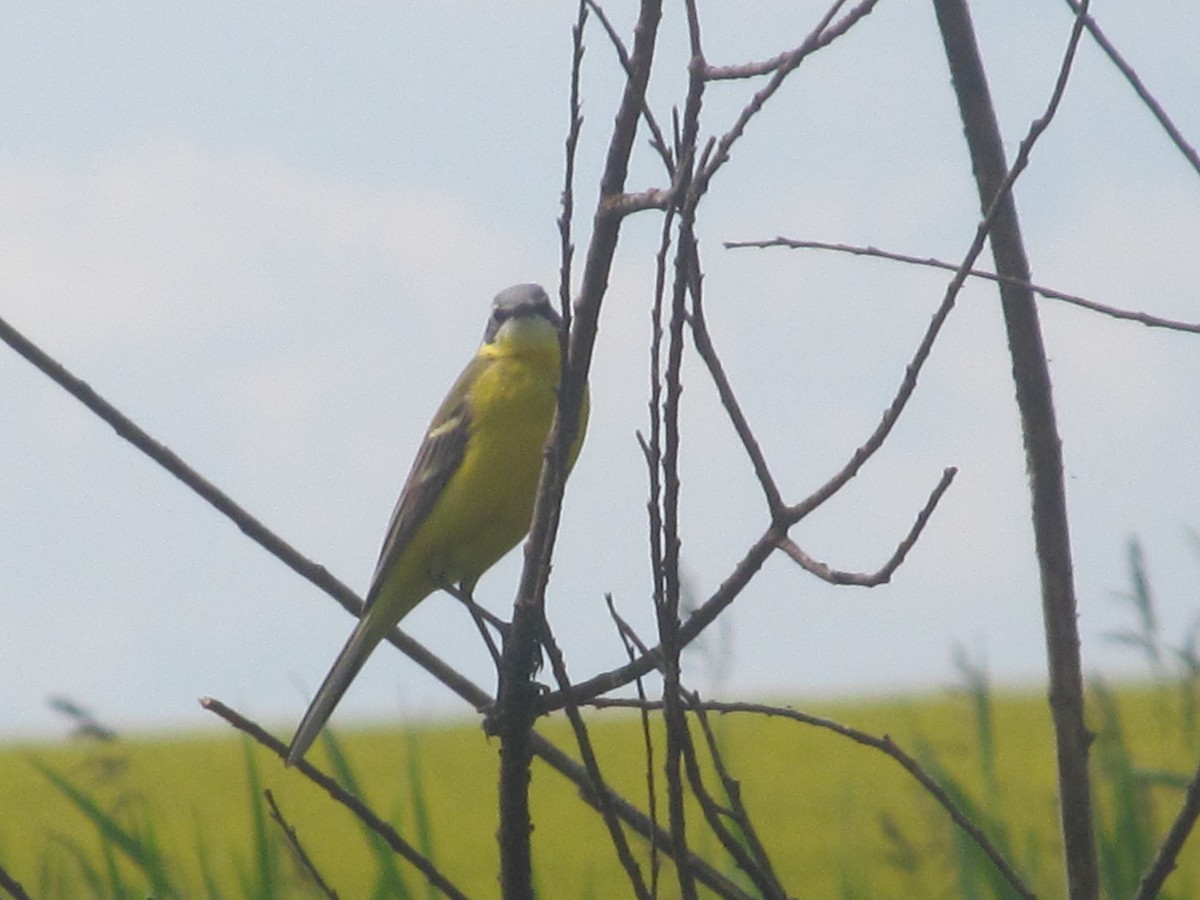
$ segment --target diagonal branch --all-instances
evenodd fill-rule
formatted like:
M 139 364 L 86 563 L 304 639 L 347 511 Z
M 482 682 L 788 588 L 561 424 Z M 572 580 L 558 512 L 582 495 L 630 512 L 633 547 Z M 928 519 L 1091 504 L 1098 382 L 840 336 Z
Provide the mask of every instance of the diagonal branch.
M 781 53 L 772 58 L 763 61 L 732 65 L 706 67 L 706 77 L 711 81 L 744 79 L 774 73 L 785 67 L 795 68 L 797 54 L 807 54 L 827 46 L 843 34 L 862 17 L 870 12 L 874 4 L 869 7 L 862 4 L 834 25 L 829 25 L 833 17 L 845 4 L 845 0 L 837 0 L 827 13 L 816 31 L 817 35 L 808 49 L 802 49 L 808 44 L 808 40 L 798 48 Z
M 32 900 L 19 881 L 13 877 L 0 865 L 0 888 L 3 888 L 13 900 Z
M 1200 767 L 1187 785 L 1184 802 L 1153 862 L 1147 869 L 1140 880 L 1138 891 L 1132 900 L 1152 900 L 1159 896 L 1162 887 L 1170 873 L 1176 868 L 1178 856 L 1200 816 Z
M 1077 0 L 1064 0 L 1080 20 L 1096 42 L 1104 51 L 1111 61 L 1118 69 L 1168 135 L 1171 140 L 1196 172 L 1200 175 L 1200 155 L 1188 142 L 1162 107 L 1145 86 L 1136 72 L 1127 62 L 1102 31 L 1095 20 Z
M 279 826 L 287 843 L 300 867 L 313 882 L 318 890 L 329 900 L 337 900 L 338 895 L 327 883 L 304 848 L 295 829 L 284 817 L 271 790 L 267 789 L 263 791 L 269 810 L 269 816 Z
M 864 0 L 852 9 L 837 23 L 831 26 L 833 19 L 846 0 L 836 0 L 816 26 L 799 46 L 782 56 L 774 67 L 768 83 L 753 95 L 729 129 L 716 143 L 713 153 L 698 172 L 696 179 L 702 193 L 715 174 L 729 159 L 732 146 L 743 134 L 750 121 L 779 89 L 785 80 L 809 55 L 843 34 L 873 10 L 878 0 Z M 713 73 L 706 73 L 711 80 Z
M 777 520 L 783 513 L 784 503 L 778 487 L 771 473 L 764 454 L 739 404 L 713 344 L 707 327 L 701 295 L 698 291 L 693 298 L 691 321 L 691 330 L 697 351 L 708 368 L 721 400 L 751 462 L 765 495 L 772 520 Z
M 400 836 L 390 824 L 380 818 L 356 796 L 344 790 L 335 780 L 301 758 L 293 766 L 325 791 L 333 799 L 344 806 L 382 838 L 390 847 L 423 874 L 430 884 L 438 888 L 444 895 L 461 900 L 467 900 L 466 896 L 428 859 Z M 288 747 L 260 727 L 216 699 L 205 697 L 200 700 L 201 705 L 276 754 L 281 760 L 287 757 Z
M 643 100 L 642 116 L 651 134 L 651 145 L 658 153 L 669 176 L 673 179 L 675 171 L 675 162 L 670 149 L 666 142 L 660 127 L 648 104 Z M 632 72 L 629 54 L 624 43 L 602 7 L 593 0 L 585 0 L 586 5 L 596 16 L 605 31 L 617 54 L 619 61 L 627 76 L 631 76 Z

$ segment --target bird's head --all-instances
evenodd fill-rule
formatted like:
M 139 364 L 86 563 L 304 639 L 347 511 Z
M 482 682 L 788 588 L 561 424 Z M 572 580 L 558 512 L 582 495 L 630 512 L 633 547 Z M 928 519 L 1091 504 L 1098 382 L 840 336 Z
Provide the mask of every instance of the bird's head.
M 509 347 L 515 350 L 552 346 L 556 347 L 562 327 L 562 319 L 551 303 L 543 288 L 535 284 L 519 284 L 503 290 L 495 297 L 490 317 L 484 333 L 483 344 L 501 347 Z

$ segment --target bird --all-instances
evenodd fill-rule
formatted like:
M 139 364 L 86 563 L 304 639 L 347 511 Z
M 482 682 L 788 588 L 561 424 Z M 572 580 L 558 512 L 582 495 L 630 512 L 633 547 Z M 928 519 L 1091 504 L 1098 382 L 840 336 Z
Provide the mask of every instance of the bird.
M 563 321 L 540 285 L 519 283 L 496 294 L 480 347 L 454 383 L 429 424 L 394 509 L 366 597 L 364 611 L 298 725 L 285 760 L 290 767 L 302 759 L 374 648 L 418 603 L 440 588 L 458 584 L 468 597 L 479 577 L 529 533 L 545 445 L 558 405 Z M 568 452 L 567 471 L 573 466 L 584 440 L 589 406 L 586 388 L 575 438 Z

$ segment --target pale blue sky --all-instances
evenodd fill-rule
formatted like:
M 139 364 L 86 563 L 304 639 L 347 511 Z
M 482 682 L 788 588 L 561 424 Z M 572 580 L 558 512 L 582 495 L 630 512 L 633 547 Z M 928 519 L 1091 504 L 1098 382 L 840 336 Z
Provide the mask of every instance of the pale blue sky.
M 392 504 L 428 417 L 478 340 L 492 294 L 518 280 L 555 284 L 571 3 L 530 2 L 489 6 L 485 22 L 477 4 L 238 4 L 8 5 L 0 15 L 0 313 L 301 550 L 359 590 L 365 588 Z M 716 183 L 701 224 L 710 323 L 730 374 L 789 499 L 800 499 L 830 475 L 877 422 L 946 283 L 943 274 L 809 252 L 722 251 L 720 241 L 784 236 L 858 243 L 957 260 L 970 241 L 978 207 L 930 5 L 888 0 L 847 39 L 805 64 L 752 127 Z M 9 350 L 0 350 L 0 557 L 5 625 L 0 631 L 0 738 L 63 732 L 45 698 L 66 694 L 118 728 L 211 726 L 194 699 L 208 693 L 289 732 L 352 626 L 337 606 L 261 550 Z M 891 551 L 946 465 L 961 471 L 924 539 L 888 588 L 830 589 L 781 559 L 772 560 L 731 612 L 725 666 L 694 658 L 694 684 L 725 696 L 858 694 L 953 683 L 952 646 L 961 642 L 1008 682 L 1034 683 L 1045 665 L 1020 442 L 996 298 L 985 286 L 966 291 L 892 440 L 845 493 L 792 533 L 811 554 L 841 568 L 874 569 Z M 1179 638 L 1199 613 L 1200 556 L 1186 529 L 1200 527 L 1200 342 L 1043 303 L 1068 471 L 1085 655 L 1089 671 L 1137 671 L 1136 661 L 1102 636 L 1133 621 L 1113 596 L 1128 585 L 1125 543 L 1135 533 L 1147 544 L 1167 637 Z M 1036 279 L 1098 301 L 1200 320 L 1200 183 L 1098 50 L 1086 42 L 1065 104 L 1016 192 Z M 596 349 L 592 432 L 570 487 L 550 607 L 575 677 L 620 663 L 622 652 L 603 611 L 605 591 L 649 637 L 644 473 L 634 431 L 646 428 L 647 303 L 657 218 L 628 221 Z M 765 524 L 765 508 L 715 397 L 693 358 L 686 390 L 683 555 L 697 593 L 707 596 Z M 1045 102 L 1071 22 L 1063 2 L 977 3 L 977 27 L 1010 152 Z M 1095 4 L 1098 19 L 1193 142 L 1200 141 L 1200 8 L 1182 0 L 1132 8 Z M 763 58 L 798 43 L 820 12 L 817 4 L 713 4 L 704 7 L 706 48 L 714 63 Z M 371 662 L 335 716 L 335 725 L 462 708 L 408 661 L 386 650 Z M 597 27 L 588 32 L 578 230 L 585 242 L 598 167 L 620 87 L 613 53 Z M 490 690 L 494 679 L 467 617 L 446 598 L 432 598 L 406 621 L 410 631 Z M 682 26 L 671 8 L 651 97 L 664 124 L 683 80 Z M 756 83 L 713 85 L 705 107 L 706 130 L 721 133 Z M 478 597 L 498 612 L 512 599 L 518 553 L 482 581 Z M 653 156 L 642 148 L 630 181 L 633 188 L 663 183 Z M 609 7 L 627 30 L 634 3 Z

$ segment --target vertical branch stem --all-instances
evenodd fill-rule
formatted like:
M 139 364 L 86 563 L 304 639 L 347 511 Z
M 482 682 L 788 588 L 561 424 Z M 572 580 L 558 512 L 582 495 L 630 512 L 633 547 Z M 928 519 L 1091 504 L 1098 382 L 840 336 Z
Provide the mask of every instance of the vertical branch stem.
M 1055 730 L 1062 830 L 1070 900 L 1095 900 L 1099 892 L 1090 785 L 1086 763 L 1091 736 L 1085 725 L 1081 658 L 1060 439 L 1057 430 L 1048 368 L 1033 293 L 1028 287 L 1005 280 L 1000 289 L 1029 474 L 1036 553 L 1039 565 L 1049 670 L 1049 699 Z M 994 205 L 991 244 L 998 274 L 1028 284 L 1030 275 L 1011 191 L 999 196 L 1008 176 L 1001 138 L 965 0 L 934 0 L 983 208 L 986 214 Z
M 683 761 L 691 749 L 680 681 L 679 605 L 681 595 L 678 510 L 680 489 L 679 470 L 679 406 L 683 388 L 681 375 L 688 292 L 698 280 L 699 267 L 694 229 L 696 207 L 700 195 L 692 190 L 704 84 L 698 15 L 694 2 L 686 2 L 691 48 L 688 90 L 681 127 L 678 134 L 676 184 L 683 201 L 679 216 L 668 329 L 665 393 L 662 409 L 664 443 L 661 464 L 663 493 L 661 498 L 662 558 L 661 592 L 655 597 L 658 628 L 663 655 L 663 690 L 666 737 L 665 774 L 669 823 L 680 893 L 683 900 L 693 900 L 697 895 L 695 877 L 689 865 L 683 771 Z
M 544 615 L 544 598 L 564 490 L 566 451 L 577 433 L 602 302 L 618 240 L 622 215 L 612 202 L 622 194 L 654 56 L 662 0 L 643 0 L 639 13 L 629 73 L 614 125 L 601 182 L 601 194 L 569 336 L 559 391 L 558 412 L 549 437 L 512 622 L 504 647 L 496 709 L 489 725 L 501 742 L 498 798 L 500 818 L 501 889 L 504 900 L 530 900 L 533 896 L 529 786 L 534 722 L 537 714 L 538 688 L 534 682 L 537 642 Z
M 664 593 L 656 598 L 657 623 L 663 652 L 664 710 L 667 743 L 665 764 L 670 830 L 682 898 L 696 897 L 694 877 L 688 865 L 682 760 L 688 737 L 679 683 L 681 645 L 678 639 L 680 590 L 678 508 L 680 482 L 678 473 L 679 435 L 679 402 L 682 389 L 681 372 L 686 306 L 687 276 L 693 245 L 689 217 L 685 215 L 681 221 L 668 334 L 668 359 L 666 373 L 666 396 L 663 408 L 665 442 L 662 462 L 663 478 L 662 519 L 663 579 Z

